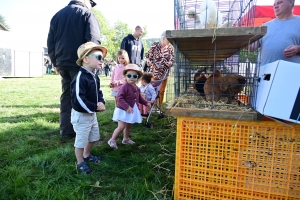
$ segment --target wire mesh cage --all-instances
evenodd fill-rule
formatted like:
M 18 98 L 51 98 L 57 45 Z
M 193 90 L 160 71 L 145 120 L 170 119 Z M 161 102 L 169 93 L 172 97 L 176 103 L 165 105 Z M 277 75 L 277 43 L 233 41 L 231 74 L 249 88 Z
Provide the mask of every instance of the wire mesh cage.
M 249 52 L 247 48 L 250 42 L 263 36 L 266 31 L 265 27 L 245 27 L 243 28 L 228 28 L 218 29 L 214 34 L 214 30 L 208 29 L 203 29 L 201 33 L 194 30 L 189 30 L 171 31 L 167 33 L 167 38 L 173 43 L 175 55 L 175 60 L 176 64 L 173 68 L 173 81 L 168 82 L 167 100 L 170 107 L 178 107 L 195 109 L 196 108 L 208 111 L 212 109 L 217 110 L 246 111 L 250 111 L 252 103 L 256 100 L 257 76 L 257 60 L 258 52 Z
M 257 2 L 254 0 L 174 0 L 175 10 L 174 9 L 175 17 L 174 15 L 175 28 L 176 30 L 189 29 L 216 28 L 235 27 L 250 26 L 254 26 L 254 18 L 255 10 L 253 6 Z

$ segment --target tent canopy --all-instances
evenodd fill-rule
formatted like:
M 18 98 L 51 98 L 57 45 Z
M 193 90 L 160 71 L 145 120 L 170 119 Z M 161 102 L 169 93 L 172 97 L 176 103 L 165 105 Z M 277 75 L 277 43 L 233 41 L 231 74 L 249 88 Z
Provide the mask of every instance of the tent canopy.
M 261 5 L 256 5 L 251 8 L 248 13 L 245 14 L 241 21 L 242 22 L 242 26 L 246 26 L 250 20 L 252 21 L 253 19 L 253 22 L 249 24 L 253 24 L 253 26 L 261 26 L 262 24 L 275 18 L 274 10 L 273 9 L 273 5 L 265 5 L 267 6 Z M 292 12 L 296 15 L 300 15 L 300 5 L 295 5 L 294 8 L 294 12 Z

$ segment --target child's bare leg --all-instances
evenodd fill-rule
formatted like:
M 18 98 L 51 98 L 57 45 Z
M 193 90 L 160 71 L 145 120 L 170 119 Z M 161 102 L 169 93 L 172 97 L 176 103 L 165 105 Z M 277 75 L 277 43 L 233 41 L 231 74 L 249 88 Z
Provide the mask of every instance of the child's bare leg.
M 125 144 L 134 144 L 135 142 L 129 139 L 129 137 L 131 126 L 133 124 L 127 123 L 126 122 L 126 126 L 123 132 L 124 134 L 123 133 L 123 138 L 122 143 Z
M 123 134 L 124 132 L 123 139 L 128 139 L 129 137 L 131 126 L 131 124 L 130 123 L 126 123 L 125 130 L 124 128 Z
M 112 135 L 111 140 L 116 140 L 119 134 L 124 130 L 127 123 L 126 123 L 122 121 L 118 121 L 118 126 L 114 131 Z
M 143 105 L 142 104 L 138 104 L 139 110 L 141 115 L 143 112 Z
M 77 161 L 77 164 L 79 164 L 84 161 L 83 156 L 84 148 L 75 148 L 75 153 Z
M 116 140 L 119 134 L 124 130 L 126 123 L 119 120 L 118 122 L 118 126 L 114 131 L 111 138 L 108 142 L 108 143 L 110 146 L 111 147 L 115 149 L 118 149 L 118 147 L 116 143 Z
M 85 147 L 83 153 L 83 157 L 86 158 L 90 155 L 91 150 L 94 145 L 95 142 L 88 142 L 87 146 Z
M 148 107 L 144 105 L 143 106 L 143 114 L 148 114 Z

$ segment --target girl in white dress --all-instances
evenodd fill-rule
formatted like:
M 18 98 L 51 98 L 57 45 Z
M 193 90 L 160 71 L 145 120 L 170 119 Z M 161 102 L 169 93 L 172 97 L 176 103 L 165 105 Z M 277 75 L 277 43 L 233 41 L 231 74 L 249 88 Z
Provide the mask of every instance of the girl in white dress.
M 139 103 L 144 105 L 151 106 L 151 104 L 149 103 L 141 96 L 139 87 L 136 84 L 143 74 L 138 66 L 134 64 L 128 64 L 123 71 L 125 78 L 126 83 L 122 85 L 119 89 L 117 96 L 117 103 L 116 107 L 114 111 L 113 118 L 114 121 L 118 121 L 118 127 L 114 131 L 111 138 L 108 142 L 111 148 L 117 149 L 118 147 L 116 141 L 119 134 L 123 131 L 123 137 L 122 144 L 134 144 L 135 142 L 130 139 L 129 136 L 131 125 L 134 123 L 142 123 L 142 117 L 138 108 Z

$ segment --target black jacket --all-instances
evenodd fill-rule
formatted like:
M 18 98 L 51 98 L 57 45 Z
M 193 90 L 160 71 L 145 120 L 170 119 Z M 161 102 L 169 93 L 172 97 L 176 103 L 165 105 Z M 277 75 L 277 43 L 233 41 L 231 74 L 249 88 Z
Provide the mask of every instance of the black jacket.
M 71 83 L 71 98 L 72 108 L 75 110 L 79 112 L 86 113 L 92 113 L 97 112 L 97 103 L 101 101 L 104 105 L 105 104 L 105 100 L 104 100 L 102 91 L 100 89 L 100 80 L 98 76 L 82 67 L 81 67 L 79 71 Z
M 78 60 L 77 51 L 78 47 L 86 42 L 91 41 L 97 44 L 100 44 L 100 27 L 99 23 L 97 19 L 90 9 L 89 9 L 82 3 L 78 1 L 71 1 L 67 6 L 55 14 L 51 20 L 50 25 L 47 42 L 49 56 L 54 66 L 58 66 L 60 69 L 78 71 L 80 67 L 76 63 L 77 58 Z
M 127 34 L 129 35 L 124 38 L 123 39 L 121 45 L 121 49 L 123 49 L 127 51 L 130 61 L 130 63 L 136 64 L 140 66 L 141 66 L 141 60 L 143 60 L 144 50 L 143 44 L 141 40 L 136 40 L 132 34 Z

